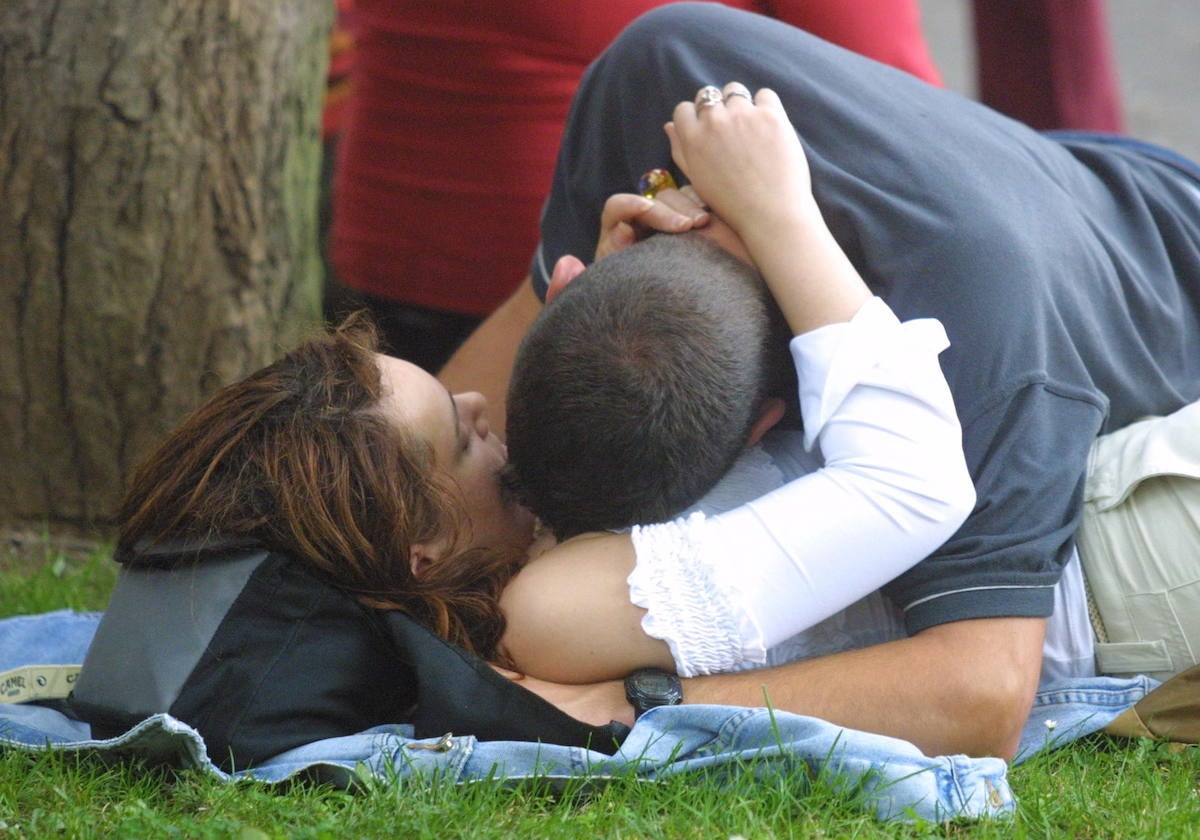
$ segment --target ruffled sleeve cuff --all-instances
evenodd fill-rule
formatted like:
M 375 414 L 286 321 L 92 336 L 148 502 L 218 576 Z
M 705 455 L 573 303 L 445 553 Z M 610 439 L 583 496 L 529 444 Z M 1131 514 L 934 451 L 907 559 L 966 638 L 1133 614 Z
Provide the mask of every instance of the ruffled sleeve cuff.
M 634 527 L 632 535 L 638 561 L 628 580 L 632 603 L 647 610 L 641 626 L 648 635 L 666 641 L 675 660 L 677 673 L 685 677 L 733 670 L 751 663 L 765 663 L 766 651 L 760 630 L 748 622 L 749 618 L 744 610 L 735 610 L 726 593 L 731 592 L 722 579 L 737 563 L 735 557 L 718 564 L 698 562 L 709 520 L 701 513 L 694 513 L 686 518 L 653 525 Z

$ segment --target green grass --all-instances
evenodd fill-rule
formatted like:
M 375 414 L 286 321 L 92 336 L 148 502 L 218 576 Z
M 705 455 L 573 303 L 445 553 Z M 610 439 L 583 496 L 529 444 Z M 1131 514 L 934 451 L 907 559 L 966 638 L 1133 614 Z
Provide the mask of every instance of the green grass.
M 557 794 L 533 783 L 513 787 L 490 781 L 462 787 L 372 781 L 353 794 L 301 782 L 282 789 L 255 783 L 224 783 L 194 771 L 181 772 L 129 763 L 109 764 L 94 755 L 0 751 L 0 838 L 271 838 L 430 838 L 697 838 L 763 840 L 802 838 L 1171 838 L 1193 840 L 1200 835 L 1200 749 L 1176 751 L 1163 744 L 1089 739 L 1035 758 L 1011 771 L 1011 783 L 1021 802 L 1013 820 L 941 825 L 880 824 L 861 810 L 851 794 L 838 793 L 801 769 L 761 777 L 750 767 L 724 778 L 678 777 L 654 784 L 622 778 L 600 787 L 573 786 Z M 0 555 L 0 616 L 64 608 L 103 609 L 115 570 L 103 551 L 65 553 L 49 550 Z
M 0 616 L 32 614 L 66 608 L 80 611 L 103 610 L 116 577 L 117 565 L 110 560 L 110 550 L 103 546 L 81 543 L 64 551 L 51 546 L 48 540 L 25 537 L 21 540 L 11 539 L 0 549 Z

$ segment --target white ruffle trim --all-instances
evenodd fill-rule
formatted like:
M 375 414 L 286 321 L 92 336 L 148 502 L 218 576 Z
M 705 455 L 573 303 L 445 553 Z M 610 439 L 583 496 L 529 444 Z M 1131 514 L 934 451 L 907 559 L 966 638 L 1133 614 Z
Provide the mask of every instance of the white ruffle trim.
M 743 630 L 739 615 L 724 593 L 729 590 L 716 578 L 715 566 L 697 561 L 696 556 L 704 542 L 704 531 L 709 524 L 703 513 L 695 513 L 667 523 L 635 527 L 631 533 L 637 556 L 635 569 L 628 578 L 631 599 L 634 604 L 648 610 L 641 627 L 649 636 L 664 640 L 669 646 L 679 675 L 686 677 L 732 670 L 749 662 L 764 662 L 766 650 L 748 651 L 742 645 Z M 728 558 L 727 566 L 736 565 L 736 558 Z

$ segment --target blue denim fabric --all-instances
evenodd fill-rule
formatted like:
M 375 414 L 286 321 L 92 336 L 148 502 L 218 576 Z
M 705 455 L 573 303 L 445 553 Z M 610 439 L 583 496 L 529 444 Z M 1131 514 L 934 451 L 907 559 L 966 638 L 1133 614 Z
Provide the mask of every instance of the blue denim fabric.
M 819 719 L 763 709 L 691 705 L 654 709 L 638 720 L 621 748 L 613 757 L 582 749 L 523 742 L 480 742 L 470 736 L 414 741 L 407 725 L 379 727 L 353 735 L 316 742 L 287 752 L 239 775 L 276 783 L 303 771 L 342 785 L 366 773 L 383 780 L 399 777 L 455 783 L 488 778 L 537 779 L 552 783 L 583 779 L 600 783 L 613 776 L 633 776 L 649 780 L 700 770 L 733 770 L 752 762 L 756 773 L 787 769 L 802 762 L 838 788 L 856 795 L 863 808 L 882 820 L 974 818 L 1010 814 L 1015 806 L 1005 762 L 995 758 L 973 759 L 962 756 L 927 757 L 906 741 L 838 727 Z M 223 778 L 231 778 L 209 762 L 199 733 L 168 715 L 154 715 L 118 738 L 92 741 L 89 727 L 49 708 L 30 705 L 0 705 L 0 744 L 27 749 L 97 750 L 199 768 Z M 1097 730 L 1155 686 L 1154 680 L 1094 678 L 1060 684 L 1040 693 L 1022 743 L 1021 759 Z M 0 620 L 0 671 L 28 664 L 67 664 L 80 662 L 100 615 L 59 612 Z
M 18 616 L 0 619 L 0 671 L 33 664 L 81 664 L 100 621 L 101 613 L 77 613 L 66 609 L 55 612 L 36 615 Z
M 1066 680 L 1041 687 L 1037 693 L 1030 716 L 1026 723 L 1014 763 L 1020 763 L 1040 751 L 1058 747 L 1101 729 L 1159 685 L 1158 681 L 1146 676 L 1140 676 L 1128 679 L 1096 676 Z
M 582 779 L 593 785 L 615 777 L 654 780 L 701 770 L 721 772 L 751 767 L 757 775 L 783 772 L 802 764 L 881 820 L 921 820 L 930 822 L 1009 815 L 1016 808 L 1004 761 L 995 758 L 927 757 L 908 742 L 840 728 L 818 719 L 759 709 L 691 705 L 651 710 L 636 723 L 621 750 L 611 756 L 583 749 L 528 742 L 481 742 L 470 736 L 413 741 L 407 725 L 377 727 L 358 734 L 315 742 L 282 754 L 248 771 L 226 774 L 209 762 L 201 737 L 195 730 L 167 715 L 154 715 L 116 739 L 91 740 L 88 726 L 39 706 L 0 705 L 0 745 L 32 750 L 100 751 L 202 770 L 224 779 L 248 777 L 274 784 L 301 772 L 343 786 L 353 778 L 400 779 L 430 783 L 462 783 L 481 779 L 536 780 L 554 785 Z

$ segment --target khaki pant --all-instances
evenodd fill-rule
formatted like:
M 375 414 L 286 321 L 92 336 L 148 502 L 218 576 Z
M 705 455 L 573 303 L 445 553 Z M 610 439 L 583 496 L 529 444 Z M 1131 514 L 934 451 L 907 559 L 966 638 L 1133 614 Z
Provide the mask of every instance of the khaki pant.
M 1091 598 L 1097 638 L 1097 670 L 1115 675 L 1147 674 L 1162 680 L 1200 662 L 1200 401 L 1162 418 L 1150 418 L 1098 439 L 1091 452 L 1085 492 L 1083 520 L 1076 539 Z

